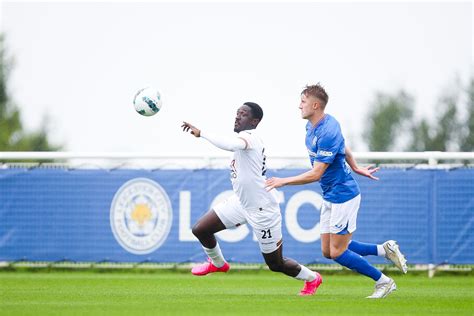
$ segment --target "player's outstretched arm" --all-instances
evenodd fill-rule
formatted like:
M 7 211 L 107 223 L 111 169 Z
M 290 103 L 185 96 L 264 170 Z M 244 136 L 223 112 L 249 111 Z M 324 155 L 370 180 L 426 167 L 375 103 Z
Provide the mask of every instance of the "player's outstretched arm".
M 329 164 L 319 162 L 315 162 L 313 167 L 314 168 L 306 172 L 296 176 L 283 178 L 273 177 L 266 180 L 266 186 L 267 191 L 287 185 L 298 185 L 310 183 L 314 182 L 319 181 L 322 176 L 329 165 Z
M 200 137 L 201 133 L 200 129 L 197 128 L 191 124 L 187 122 L 183 122 L 182 127 L 184 132 L 189 132 L 196 137 Z
M 346 161 L 353 171 L 356 173 L 374 180 L 379 180 L 379 178 L 374 176 L 373 174 L 378 171 L 379 171 L 379 167 L 374 168 L 373 166 L 361 167 L 358 166 L 356 161 L 354 157 L 353 156 L 352 152 L 348 146 L 345 146 L 345 153 Z
M 212 144 L 217 147 L 224 150 L 233 152 L 239 150 L 245 150 L 248 146 L 247 141 L 240 137 L 234 136 L 225 136 L 212 134 L 207 132 L 203 133 L 201 131 L 201 137 L 207 140 Z
M 246 140 L 240 137 L 234 136 L 236 137 L 228 137 L 217 135 L 212 134 L 207 132 L 203 133 L 201 130 L 186 122 L 183 122 L 182 127 L 185 132 L 191 131 L 189 132 L 197 137 L 201 137 L 207 140 L 212 144 L 217 147 L 224 150 L 229 151 L 243 150 L 248 148 L 248 144 Z

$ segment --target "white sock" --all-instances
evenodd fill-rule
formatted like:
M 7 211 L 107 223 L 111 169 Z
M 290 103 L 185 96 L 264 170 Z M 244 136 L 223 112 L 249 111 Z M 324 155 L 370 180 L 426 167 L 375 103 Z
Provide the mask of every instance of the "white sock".
M 377 256 L 381 256 L 385 257 L 386 253 L 384 247 L 383 249 L 383 245 L 377 245 Z
M 310 282 L 316 279 L 316 273 L 313 271 L 302 265 L 300 265 L 301 269 L 299 273 L 295 278 L 299 280 L 302 280 Z
M 205 252 L 212 261 L 212 262 L 215 266 L 219 268 L 223 266 L 225 264 L 225 260 L 222 254 L 220 247 L 218 243 L 216 243 L 216 247 L 210 249 L 203 246 L 202 248 L 203 248 Z
M 391 279 L 382 273 L 381 277 L 376 281 L 376 284 L 380 284 L 389 282 L 390 280 Z

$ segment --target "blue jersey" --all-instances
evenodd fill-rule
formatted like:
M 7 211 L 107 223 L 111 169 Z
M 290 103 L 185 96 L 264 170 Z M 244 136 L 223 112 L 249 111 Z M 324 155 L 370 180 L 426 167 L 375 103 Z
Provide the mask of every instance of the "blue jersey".
M 316 161 L 329 164 L 320 181 L 324 199 L 330 202 L 337 203 L 343 203 L 351 199 L 360 194 L 359 186 L 351 174 L 351 172 L 345 162 L 345 143 L 340 126 L 336 119 L 330 115 L 326 114 L 321 121 L 314 126 L 308 121 L 306 128 L 306 139 L 305 141 L 312 167 Z

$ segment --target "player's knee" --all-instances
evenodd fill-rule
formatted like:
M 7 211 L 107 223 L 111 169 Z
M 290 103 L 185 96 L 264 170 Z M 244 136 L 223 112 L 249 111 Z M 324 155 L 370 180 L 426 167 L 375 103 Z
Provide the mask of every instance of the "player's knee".
M 196 223 L 192 228 L 192 233 L 199 239 L 204 236 L 207 235 L 206 229 L 202 226 L 204 225 L 200 225 L 200 223 Z
M 329 245 L 325 246 L 326 245 L 322 245 L 321 251 L 323 256 L 326 258 L 331 259 L 331 254 Z
M 334 260 L 338 258 L 340 255 L 335 253 L 333 254 L 331 254 L 329 258 L 330 259 Z
M 322 253 L 325 258 L 332 259 L 331 256 L 330 251 L 324 250 L 322 250 Z
M 346 249 L 335 248 L 331 248 L 330 252 L 329 257 L 326 258 L 334 259 L 338 258 L 345 250 Z

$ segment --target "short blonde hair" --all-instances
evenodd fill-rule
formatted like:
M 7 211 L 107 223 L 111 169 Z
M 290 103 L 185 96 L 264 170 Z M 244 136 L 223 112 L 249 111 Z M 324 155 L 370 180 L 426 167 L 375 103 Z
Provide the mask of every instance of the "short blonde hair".
M 306 96 L 312 96 L 316 98 L 322 102 L 322 104 L 323 110 L 328 102 L 328 95 L 325 90 L 320 83 L 315 84 L 317 85 L 306 85 L 301 94 L 303 94 Z

